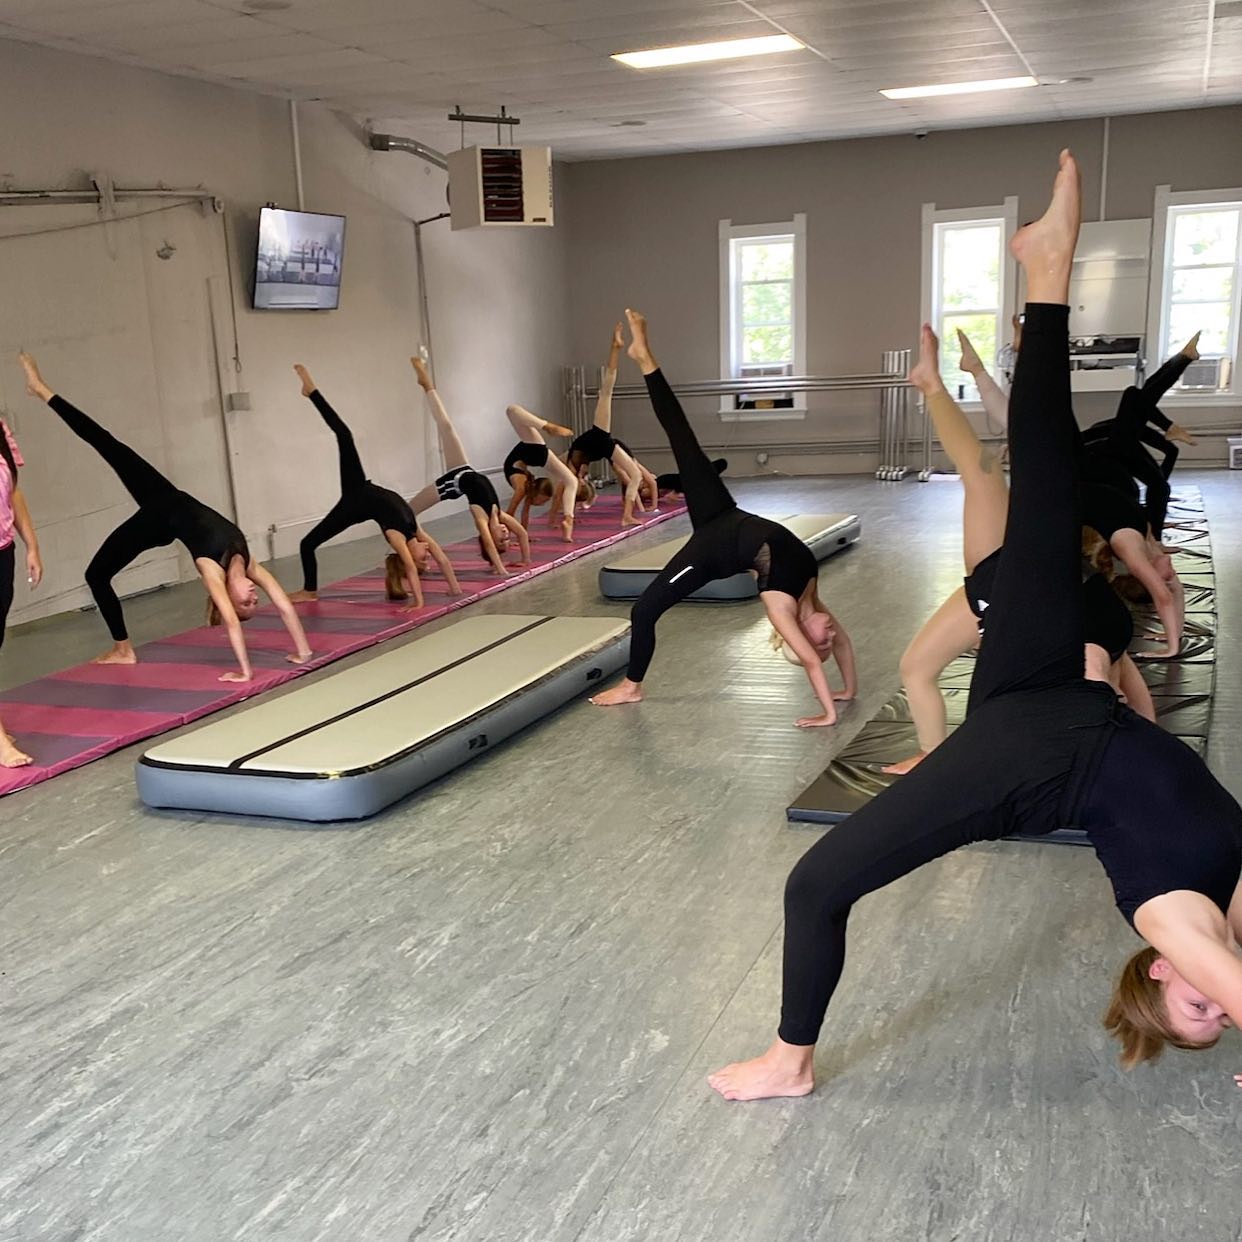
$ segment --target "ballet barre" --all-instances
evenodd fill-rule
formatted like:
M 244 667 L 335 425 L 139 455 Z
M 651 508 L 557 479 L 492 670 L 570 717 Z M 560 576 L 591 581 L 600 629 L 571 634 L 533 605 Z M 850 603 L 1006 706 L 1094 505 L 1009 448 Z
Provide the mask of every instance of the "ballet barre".
M 771 376 L 676 382 L 673 388 L 680 398 L 744 396 L 757 398 L 803 393 L 864 391 L 875 390 L 880 393 L 878 445 L 880 461 L 875 473 L 877 480 L 896 481 L 910 473 L 910 422 L 911 390 L 905 378 L 911 361 L 909 349 L 884 351 L 880 373 L 828 376 Z M 592 425 L 593 416 L 590 405 L 599 395 L 603 369 L 580 366 L 562 367 L 562 403 L 564 422 L 580 435 Z M 613 401 L 647 399 L 647 390 L 644 384 L 617 384 L 613 391 Z M 922 471 L 927 473 L 929 447 L 925 445 Z

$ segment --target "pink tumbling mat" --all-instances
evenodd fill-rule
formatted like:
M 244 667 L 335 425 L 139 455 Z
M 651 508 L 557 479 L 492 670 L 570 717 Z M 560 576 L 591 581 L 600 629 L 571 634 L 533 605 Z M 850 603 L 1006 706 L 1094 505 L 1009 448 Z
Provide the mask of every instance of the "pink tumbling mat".
M 315 658 L 300 668 L 285 661 L 290 643 L 275 609 L 264 607 L 245 626 L 253 670 L 252 681 L 243 684 L 219 682 L 221 672 L 237 666 L 223 629 L 203 627 L 139 646 L 137 666 L 83 664 L 0 693 L 0 718 L 21 747 L 37 760 L 31 767 L 0 770 L 0 797 L 46 780 L 136 742 L 153 737 L 244 700 L 343 657 L 409 631 L 438 617 L 619 541 L 640 530 L 685 512 L 685 505 L 666 506 L 634 527 L 620 530 L 620 497 L 605 497 L 576 518 L 574 542 L 566 545 L 541 514 L 532 524 L 532 565 L 500 579 L 483 560 L 474 539 L 447 546 L 464 594 L 452 598 L 440 574 L 423 575 L 425 607 L 413 612 L 385 599 L 382 567 L 320 589 L 318 603 L 297 605 Z

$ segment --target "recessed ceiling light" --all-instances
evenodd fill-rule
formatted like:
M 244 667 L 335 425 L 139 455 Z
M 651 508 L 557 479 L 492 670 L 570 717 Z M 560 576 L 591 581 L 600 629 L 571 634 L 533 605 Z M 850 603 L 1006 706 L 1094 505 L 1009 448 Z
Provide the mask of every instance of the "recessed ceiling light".
M 635 68 L 651 68 L 722 60 L 801 50 L 805 45 L 790 35 L 778 35 L 659 48 L 616 54 L 610 58 Z
M 879 93 L 890 99 L 904 99 L 939 96 L 943 96 L 1033 87 L 1040 84 L 1036 78 L 1028 76 L 922 86 L 882 89 Z

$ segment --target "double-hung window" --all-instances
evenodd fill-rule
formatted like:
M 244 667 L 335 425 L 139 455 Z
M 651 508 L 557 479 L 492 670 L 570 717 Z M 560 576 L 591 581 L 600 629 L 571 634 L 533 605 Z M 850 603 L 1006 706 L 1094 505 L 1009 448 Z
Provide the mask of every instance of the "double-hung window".
M 1177 351 L 1198 331 L 1200 361 L 1188 367 L 1174 393 L 1187 399 L 1237 394 L 1242 388 L 1238 381 L 1240 338 L 1242 334 L 1242 189 L 1205 192 L 1172 193 L 1167 185 L 1156 191 L 1153 230 L 1152 294 L 1149 310 L 1148 372 Z
M 767 381 L 805 373 L 805 215 L 799 213 L 790 221 L 772 225 L 733 226 L 731 221 L 720 221 L 721 315 L 721 377 L 732 380 L 754 379 Z M 763 391 L 741 392 L 721 400 L 721 416 L 726 419 L 804 418 L 802 395 L 764 387 Z
M 1017 200 L 1012 197 L 997 207 L 935 210 L 935 204 L 923 204 L 923 319 L 931 324 L 941 341 L 941 373 L 950 392 L 967 400 L 977 400 L 978 393 L 971 376 L 959 369 L 960 348 L 956 332 L 964 332 L 992 376 L 1001 379 L 1000 354 L 1011 337 L 1010 317 L 1015 285 L 1013 266 L 1006 244 L 1016 225 Z

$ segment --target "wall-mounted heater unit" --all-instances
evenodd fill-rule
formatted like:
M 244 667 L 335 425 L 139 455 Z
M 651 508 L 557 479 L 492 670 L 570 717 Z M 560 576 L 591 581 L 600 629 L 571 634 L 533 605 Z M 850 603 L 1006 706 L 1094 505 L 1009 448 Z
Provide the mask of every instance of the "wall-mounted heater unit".
M 552 155 L 549 147 L 469 147 L 447 154 L 451 224 L 453 230 L 482 227 L 549 226 L 553 225 Z

